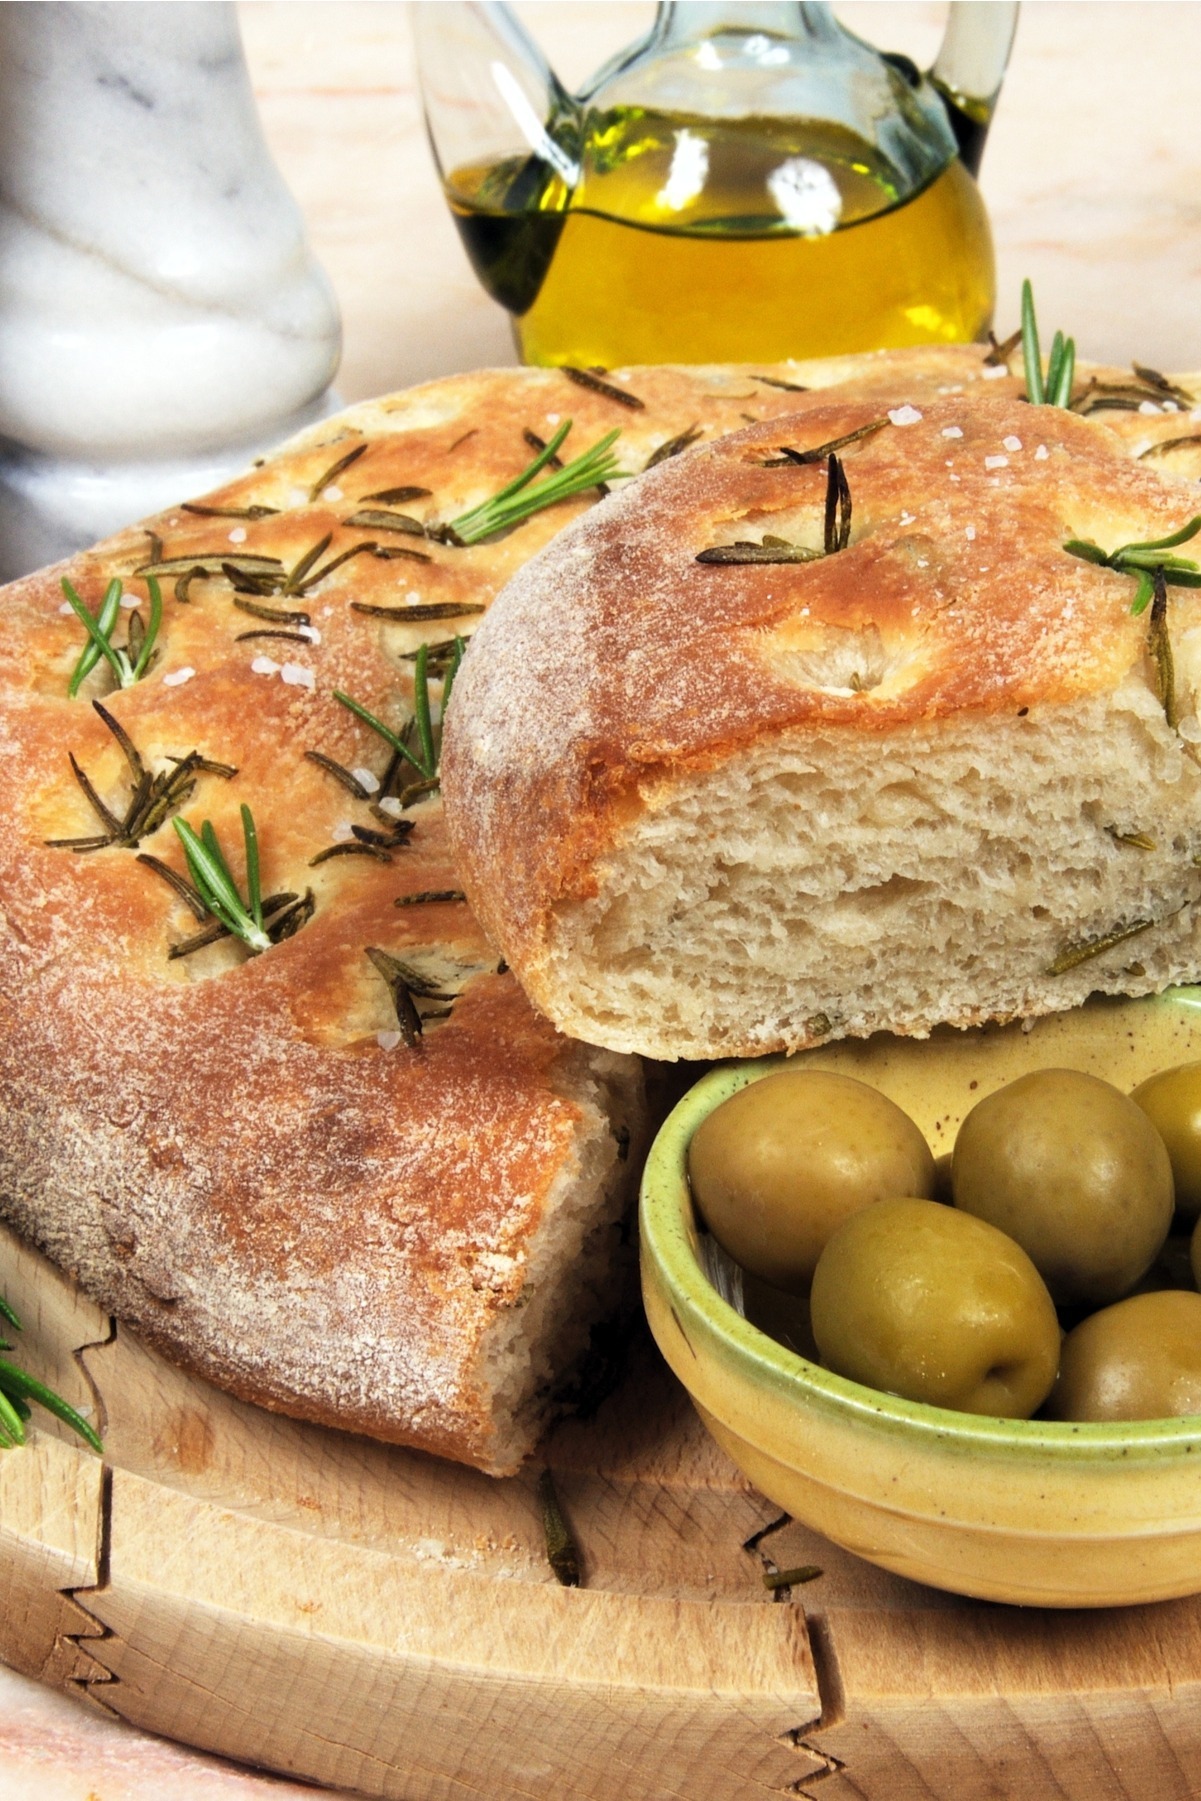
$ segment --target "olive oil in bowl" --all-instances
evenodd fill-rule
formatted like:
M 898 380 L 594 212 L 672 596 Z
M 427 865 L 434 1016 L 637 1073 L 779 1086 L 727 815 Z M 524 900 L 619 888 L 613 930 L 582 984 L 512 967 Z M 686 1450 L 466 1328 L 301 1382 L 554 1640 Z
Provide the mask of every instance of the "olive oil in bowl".
M 976 184 L 961 160 L 953 156 L 914 190 L 880 150 L 836 122 L 758 117 L 728 119 L 618 107 L 590 115 L 578 180 L 572 187 L 536 155 L 456 168 L 446 179 L 448 199 L 475 270 L 488 292 L 511 312 L 521 356 L 527 363 L 611 366 L 649 362 L 767 361 L 981 337 L 991 320 L 994 297 L 993 251 L 987 218 Z

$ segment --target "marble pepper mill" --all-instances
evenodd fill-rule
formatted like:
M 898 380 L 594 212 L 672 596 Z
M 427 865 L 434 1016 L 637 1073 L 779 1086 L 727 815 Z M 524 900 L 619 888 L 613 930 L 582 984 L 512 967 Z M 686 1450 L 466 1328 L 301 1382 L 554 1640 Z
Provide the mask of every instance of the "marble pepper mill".
M 266 149 L 243 57 L 234 7 L 219 0 L 88 0 L 0 5 L 0 574 L 5 580 L 78 549 L 118 527 L 229 478 L 265 448 L 329 410 L 326 393 L 340 353 L 340 319 L 329 282 L 307 249 L 301 217 Z

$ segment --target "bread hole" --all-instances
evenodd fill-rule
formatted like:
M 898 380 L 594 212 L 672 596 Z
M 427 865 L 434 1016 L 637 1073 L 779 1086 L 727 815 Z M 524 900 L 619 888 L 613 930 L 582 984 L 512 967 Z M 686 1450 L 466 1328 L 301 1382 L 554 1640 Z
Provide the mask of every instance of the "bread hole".
M 878 687 L 895 670 L 878 628 L 873 623 L 860 629 L 815 625 L 805 632 L 808 643 L 781 646 L 776 660 L 779 672 L 799 685 L 822 692 L 844 695 L 868 692 Z
M 839 908 L 853 911 L 859 915 L 882 911 L 893 906 L 906 904 L 913 899 L 929 892 L 934 884 L 895 873 L 881 882 L 849 892 L 841 896 L 837 904 Z

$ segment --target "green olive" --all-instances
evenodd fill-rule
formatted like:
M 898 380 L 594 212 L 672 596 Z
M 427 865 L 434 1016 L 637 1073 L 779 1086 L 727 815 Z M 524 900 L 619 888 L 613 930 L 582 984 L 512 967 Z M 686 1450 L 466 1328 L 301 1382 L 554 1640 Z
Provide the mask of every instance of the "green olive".
M 1044 1283 L 1026 1253 L 996 1228 L 970 1215 L 925 1199 L 884 1201 L 853 1216 L 832 1236 L 818 1263 L 811 1294 L 812 1329 L 824 1362 L 838 1374 L 911 1400 L 974 1413 L 1026 1419 L 1042 1404 L 1055 1378 L 1061 1337 L 1055 1309 Z
M 1083 1421 L 1154 1419 L 1201 1413 L 1201 1294 L 1175 1289 L 1133 1296 L 1091 1315 L 1067 1335 L 1062 1347 L 1060 1373 L 1047 1408 L 1052 1418 Z
M 828 1071 L 793 1069 L 755 1080 L 714 1109 L 695 1132 L 688 1150 L 688 1170 L 693 1198 L 709 1230 L 733 1259 L 757 1277 L 792 1293 L 805 1293 L 827 1238 L 851 1213 L 890 1196 L 933 1193 L 934 1160 L 918 1128 L 893 1102 L 866 1084 Z
M 1146 1080 L 1134 1090 L 1131 1098 L 1142 1108 L 1165 1142 L 1173 1172 L 1176 1208 L 1190 1221 L 1201 1217 L 1201 1063 L 1194 1062 L 1169 1069 Z
M 1149 1267 L 1166 1238 L 1173 1211 L 1172 1172 L 1164 1143 L 1140 1107 L 1108 1083 L 1073 1070 L 1045 1070 L 1026 1075 L 978 1102 L 962 1124 L 953 1154 L 952 1179 L 955 1207 L 990 1222 L 1018 1242 L 1031 1257 L 1057 1302 L 1105 1304 L 1127 1294 Z

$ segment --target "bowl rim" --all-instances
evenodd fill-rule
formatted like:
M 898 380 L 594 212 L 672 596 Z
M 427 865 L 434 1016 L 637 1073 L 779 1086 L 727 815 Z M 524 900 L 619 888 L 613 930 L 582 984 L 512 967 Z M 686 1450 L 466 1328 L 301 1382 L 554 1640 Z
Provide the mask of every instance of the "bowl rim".
M 720 1064 L 701 1077 L 677 1103 L 658 1130 L 645 1163 L 640 1186 L 640 1229 L 643 1257 L 651 1257 L 679 1313 L 716 1339 L 745 1375 L 765 1382 L 776 1394 L 793 1395 L 883 1428 L 934 1439 L 967 1450 L 1029 1454 L 1050 1453 L 1075 1462 L 1130 1457 L 1185 1457 L 1201 1449 L 1201 1415 L 1117 1422 L 1064 1422 L 971 1414 L 892 1396 L 834 1373 L 780 1344 L 725 1301 L 710 1281 L 692 1247 L 696 1226 L 687 1177 L 687 1149 L 694 1132 L 719 1103 L 753 1082 L 797 1065 L 785 1055 Z

